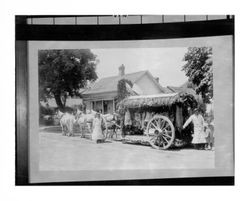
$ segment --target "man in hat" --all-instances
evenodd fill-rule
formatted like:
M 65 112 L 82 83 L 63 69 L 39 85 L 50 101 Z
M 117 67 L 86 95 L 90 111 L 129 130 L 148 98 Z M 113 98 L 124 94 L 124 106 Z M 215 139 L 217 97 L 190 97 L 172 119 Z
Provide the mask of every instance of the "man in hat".
M 204 120 L 198 108 L 195 108 L 194 110 L 194 114 L 190 116 L 183 126 L 183 130 L 184 129 L 192 122 L 194 126 L 194 134 L 192 135 L 193 139 L 192 138 L 192 143 L 196 149 L 200 149 L 204 148 L 204 146 L 206 142 L 206 135 L 204 131 Z

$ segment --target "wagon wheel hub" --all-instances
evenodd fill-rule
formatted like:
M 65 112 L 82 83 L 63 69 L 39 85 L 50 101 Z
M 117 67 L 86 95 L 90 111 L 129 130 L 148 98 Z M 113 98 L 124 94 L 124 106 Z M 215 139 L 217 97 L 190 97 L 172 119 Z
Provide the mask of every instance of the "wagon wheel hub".
M 156 131 L 155 129 L 155 134 L 160 135 L 162 135 L 163 131 L 163 129 L 162 131 L 159 127 Z

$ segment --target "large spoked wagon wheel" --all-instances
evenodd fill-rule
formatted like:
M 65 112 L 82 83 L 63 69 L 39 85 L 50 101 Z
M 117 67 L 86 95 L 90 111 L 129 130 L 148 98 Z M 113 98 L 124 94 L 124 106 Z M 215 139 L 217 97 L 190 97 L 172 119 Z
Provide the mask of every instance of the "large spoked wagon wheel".
M 149 139 L 149 142 L 152 147 L 158 149 L 162 149 L 164 150 L 169 148 L 173 142 L 175 137 L 175 131 L 174 127 L 172 123 L 169 119 L 168 117 L 160 115 L 156 115 L 148 122 L 147 126 L 146 133 Z

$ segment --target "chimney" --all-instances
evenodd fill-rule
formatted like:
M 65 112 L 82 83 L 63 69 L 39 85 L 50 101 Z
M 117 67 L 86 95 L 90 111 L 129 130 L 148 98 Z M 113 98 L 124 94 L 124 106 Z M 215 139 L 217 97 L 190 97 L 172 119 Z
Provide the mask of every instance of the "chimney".
M 157 82 L 158 84 L 159 82 L 159 77 L 155 77 L 155 79 Z
M 125 75 L 125 67 L 123 63 L 119 68 L 119 76 L 121 76 Z

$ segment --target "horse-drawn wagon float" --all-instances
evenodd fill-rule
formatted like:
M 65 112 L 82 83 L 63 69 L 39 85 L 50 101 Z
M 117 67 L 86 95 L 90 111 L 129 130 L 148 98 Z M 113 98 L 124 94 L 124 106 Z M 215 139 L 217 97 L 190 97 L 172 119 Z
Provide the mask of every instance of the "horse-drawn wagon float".
M 198 103 L 198 97 L 194 94 L 187 92 L 178 92 L 180 93 L 175 93 L 151 95 L 146 95 L 130 96 L 124 99 L 118 104 L 119 112 L 123 117 L 124 123 L 124 127 L 123 131 L 124 135 L 124 143 L 128 143 L 150 145 L 154 148 L 158 149 L 165 150 L 171 147 L 181 147 L 190 143 L 192 138 L 192 128 L 189 127 L 184 130 L 182 129 L 183 123 L 192 113 L 192 109 L 196 107 Z M 128 125 L 126 125 L 126 118 L 131 118 L 131 123 Z M 137 123 L 137 128 L 135 126 Z M 135 132 L 132 130 L 136 130 Z
M 115 113 L 113 114 L 101 114 L 104 139 L 113 138 L 115 134 L 117 139 L 117 132 L 122 133 L 122 142 L 127 143 L 150 145 L 154 148 L 158 149 L 165 150 L 171 147 L 181 147 L 190 143 L 192 139 L 192 129 L 190 124 L 184 131 L 182 128 L 184 123 L 192 113 L 192 109 L 197 107 L 199 99 L 197 95 L 188 91 L 185 91 L 176 93 L 149 95 L 143 95 L 129 96 L 118 103 L 118 109 L 119 115 Z M 92 125 L 96 112 L 92 110 L 85 113 L 78 109 L 75 114 L 76 115 L 71 114 L 67 116 L 67 115 L 59 111 L 56 116 L 59 116 L 63 134 L 68 132 L 70 136 L 74 136 L 73 125 L 78 125 L 80 130 L 81 136 L 82 137 L 91 139 Z M 128 115 L 131 123 L 127 124 L 128 119 Z M 72 120 L 68 126 L 68 120 Z

